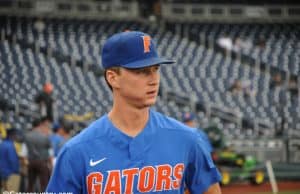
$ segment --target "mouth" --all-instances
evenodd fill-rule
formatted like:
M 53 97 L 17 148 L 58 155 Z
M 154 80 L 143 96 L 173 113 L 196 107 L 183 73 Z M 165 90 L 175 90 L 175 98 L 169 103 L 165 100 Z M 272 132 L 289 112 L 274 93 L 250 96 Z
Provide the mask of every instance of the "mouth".
M 152 90 L 154 91 L 149 91 L 145 94 L 150 95 L 152 95 L 150 96 L 156 95 L 157 91 L 156 93 L 156 90 Z

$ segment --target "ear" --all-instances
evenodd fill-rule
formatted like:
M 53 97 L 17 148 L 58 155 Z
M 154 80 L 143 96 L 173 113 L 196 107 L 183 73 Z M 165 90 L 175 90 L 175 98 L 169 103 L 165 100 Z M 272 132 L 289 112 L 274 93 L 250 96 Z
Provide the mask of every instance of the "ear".
M 119 74 L 116 72 L 112 70 L 107 70 L 106 73 L 106 78 L 108 83 L 110 84 L 112 88 L 119 88 Z

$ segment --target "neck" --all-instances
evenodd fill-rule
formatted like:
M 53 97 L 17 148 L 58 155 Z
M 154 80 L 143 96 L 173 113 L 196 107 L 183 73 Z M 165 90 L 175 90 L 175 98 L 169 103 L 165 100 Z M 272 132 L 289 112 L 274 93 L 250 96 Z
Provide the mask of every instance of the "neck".
M 121 131 L 129 136 L 134 137 L 140 133 L 143 129 L 147 123 L 149 116 L 149 107 L 139 109 L 128 106 L 116 106 L 114 105 L 112 109 L 109 113 L 108 116 L 115 127 L 116 127 Z

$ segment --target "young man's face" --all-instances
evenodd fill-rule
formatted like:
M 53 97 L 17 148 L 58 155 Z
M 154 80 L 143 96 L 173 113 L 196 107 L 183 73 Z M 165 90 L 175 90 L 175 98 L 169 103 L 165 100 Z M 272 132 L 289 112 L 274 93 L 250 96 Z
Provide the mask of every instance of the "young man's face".
M 142 108 L 151 106 L 155 104 L 158 93 L 159 87 L 160 76 L 159 71 L 159 65 L 154 65 L 148 67 L 135 69 L 131 69 L 121 68 L 120 72 L 117 76 L 117 88 L 114 88 L 114 93 L 122 100 L 138 108 Z

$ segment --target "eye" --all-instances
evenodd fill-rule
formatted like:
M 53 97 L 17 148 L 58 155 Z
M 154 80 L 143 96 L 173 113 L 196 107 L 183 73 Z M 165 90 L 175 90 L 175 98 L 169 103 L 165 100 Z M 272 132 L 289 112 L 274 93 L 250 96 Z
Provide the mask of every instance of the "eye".
M 132 69 L 131 71 L 137 74 L 147 74 L 148 71 L 147 68 L 139 68 L 137 69 Z
M 158 65 L 154 66 L 154 68 L 155 72 L 159 71 L 160 67 L 161 66 Z

